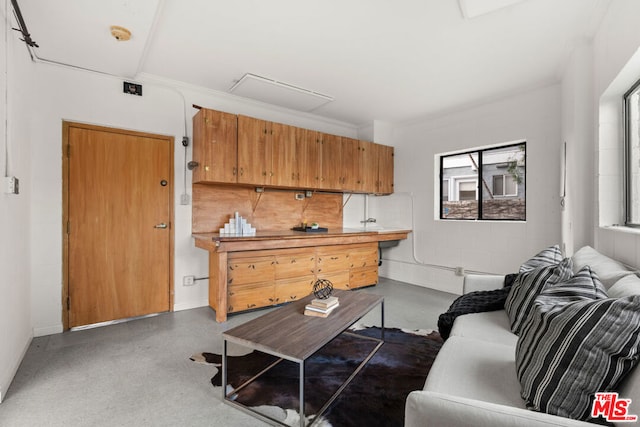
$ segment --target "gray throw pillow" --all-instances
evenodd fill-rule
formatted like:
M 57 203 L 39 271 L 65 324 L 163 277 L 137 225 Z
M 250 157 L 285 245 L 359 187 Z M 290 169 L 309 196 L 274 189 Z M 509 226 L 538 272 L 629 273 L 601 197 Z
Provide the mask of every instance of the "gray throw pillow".
M 529 409 L 584 421 L 590 418 L 592 402 L 596 392 L 614 391 L 626 375 L 637 365 L 640 352 L 640 296 L 618 299 L 585 300 L 550 306 L 536 304 L 527 326 L 519 337 L 516 349 L 516 372 L 521 385 L 521 394 Z
M 519 274 L 511 288 L 505 302 L 505 310 L 509 318 L 512 332 L 519 335 L 524 323 L 526 322 L 535 300 L 542 290 L 548 287 L 567 280 L 572 277 L 572 262 L 570 258 L 562 260 L 559 264 L 539 267 L 527 272 Z
M 572 277 L 566 281 L 544 288 L 535 299 L 534 304 L 541 304 L 547 306 L 552 306 L 564 304 L 577 301 L 603 299 L 608 297 L 606 288 L 597 275 L 589 266 L 585 266 Z

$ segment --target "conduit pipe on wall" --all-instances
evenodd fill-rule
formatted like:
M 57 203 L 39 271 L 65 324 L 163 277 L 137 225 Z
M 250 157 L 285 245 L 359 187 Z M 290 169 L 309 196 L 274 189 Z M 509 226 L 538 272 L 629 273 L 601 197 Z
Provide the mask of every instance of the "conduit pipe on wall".
M 395 192 L 394 195 L 400 195 L 408 197 L 411 203 L 411 224 L 412 234 L 412 254 L 413 262 L 384 258 L 385 261 L 395 262 L 413 265 L 419 265 L 442 270 L 454 272 L 457 268 L 435 264 L 427 263 L 417 258 L 417 235 L 415 227 L 416 222 L 415 219 L 415 197 L 413 192 Z M 471 270 L 465 270 L 466 272 L 476 274 L 495 274 L 486 272 Z M 365 198 L 365 218 L 367 218 L 368 212 L 368 200 Z

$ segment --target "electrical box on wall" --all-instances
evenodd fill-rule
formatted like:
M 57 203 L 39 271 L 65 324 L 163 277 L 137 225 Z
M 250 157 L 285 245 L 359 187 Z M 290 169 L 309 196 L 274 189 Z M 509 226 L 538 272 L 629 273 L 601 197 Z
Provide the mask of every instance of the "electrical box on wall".
M 124 82 L 123 87 L 123 92 L 129 94 L 135 95 L 142 96 L 142 85 L 129 82 Z
M 7 194 L 19 194 L 19 180 L 18 178 L 13 176 L 9 176 L 4 178 L 5 192 Z

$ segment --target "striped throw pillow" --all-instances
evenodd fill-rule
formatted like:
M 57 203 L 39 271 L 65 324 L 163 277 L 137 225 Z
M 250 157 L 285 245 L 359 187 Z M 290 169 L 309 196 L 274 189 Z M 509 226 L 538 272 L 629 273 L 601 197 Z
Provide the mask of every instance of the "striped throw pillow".
M 572 269 L 572 262 L 570 258 L 566 258 L 556 265 L 551 265 L 539 267 L 527 272 L 519 274 L 513 284 L 505 302 L 505 309 L 510 321 L 510 326 L 513 333 L 519 335 L 523 325 L 526 321 L 533 306 L 536 297 L 546 288 L 567 280 L 571 278 L 573 274 Z
M 623 378 L 637 365 L 640 353 L 640 295 L 618 299 L 583 300 L 556 305 L 536 304 L 527 324 L 519 338 L 516 349 L 516 372 L 521 385 L 521 394 L 529 409 L 579 420 L 589 420 L 593 398 L 596 392 L 614 391 Z
M 545 266 L 555 265 L 559 263 L 563 260 L 563 256 L 561 251 L 559 245 L 555 245 L 545 249 L 521 265 L 519 271 L 521 273 L 533 270 L 534 269 Z
M 534 304 L 549 306 L 564 304 L 577 301 L 603 299 L 608 297 L 606 288 L 597 275 L 589 266 L 585 266 L 572 277 L 566 281 L 544 288 L 541 292 L 535 299 Z

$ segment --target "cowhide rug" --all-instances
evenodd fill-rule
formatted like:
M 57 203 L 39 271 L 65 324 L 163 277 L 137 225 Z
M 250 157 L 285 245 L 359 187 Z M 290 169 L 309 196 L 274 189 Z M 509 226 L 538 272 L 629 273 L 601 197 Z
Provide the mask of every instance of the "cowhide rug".
M 323 415 L 323 424 L 336 427 L 349 426 L 403 426 L 405 401 L 409 392 L 423 388 L 426 377 L 443 342 L 436 331 L 413 331 L 385 328 L 385 343 Z M 315 414 L 375 345 L 375 342 L 342 334 L 307 361 L 305 373 L 305 415 Z M 290 414 L 297 414 L 299 407 L 298 384 L 299 366 L 295 363 L 284 360 L 237 394 L 235 400 L 247 406 L 254 407 L 275 405 Z M 229 356 L 228 383 L 235 387 L 246 381 L 277 358 L 255 351 L 242 356 Z M 205 362 L 220 367 L 222 355 L 210 353 L 200 353 L 192 356 L 191 360 Z M 380 338 L 380 328 L 369 327 L 356 331 L 360 334 Z M 210 380 L 215 387 L 221 387 L 221 369 Z

